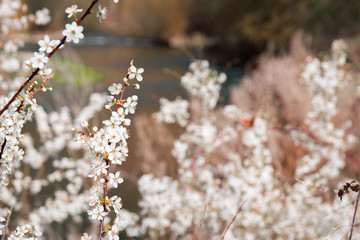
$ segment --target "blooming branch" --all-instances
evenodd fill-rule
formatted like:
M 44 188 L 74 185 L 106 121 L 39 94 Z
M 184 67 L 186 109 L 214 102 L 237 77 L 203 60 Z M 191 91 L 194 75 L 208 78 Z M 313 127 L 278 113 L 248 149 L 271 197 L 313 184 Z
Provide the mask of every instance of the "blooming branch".
M 40 70 L 40 68 L 38 66 L 31 74 L 27 79 L 20 87 L 18 90 L 8 102 L 0 111 L 0 116 L 7 110 L 21 92 L 30 82 L 38 73 Z M 88 8 L 80 19 L 76 21 L 77 27 L 90 13 L 91 15 L 91 10 L 93 7 L 99 0 L 93 0 L 89 7 Z M 64 36 L 61 40 L 59 44 L 48 54 L 47 58 L 50 59 L 65 42 L 67 40 L 68 36 Z
M 120 172 L 110 173 L 110 167 L 114 165 L 121 165 L 128 155 L 128 151 L 127 140 L 129 136 L 127 128 L 131 122 L 127 117 L 130 114 L 134 114 L 137 103 L 138 97 L 134 95 L 125 101 L 123 98 L 126 87 L 130 85 L 128 80 L 129 74 L 132 74 L 133 64 L 131 61 L 127 76 L 124 81 L 124 87 L 120 84 L 114 84 L 108 88 L 111 95 L 107 97 L 109 103 L 104 107 L 111 112 L 111 116 L 109 120 L 103 121 L 104 127 L 99 129 L 93 126 L 93 132 L 86 134 L 79 130 L 73 129 L 77 134 L 74 141 L 79 141 L 86 145 L 89 150 L 92 163 L 92 170 L 89 176 L 100 185 L 95 185 L 92 191 L 91 200 L 89 204 L 93 209 L 87 211 L 91 220 L 100 220 L 100 225 L 99 240 L 105 235 L 110 239 L 118 239 L 117 235 L 119 231 L 124 229 L 124 222 L 119 222 L 123 217 L 124 212 L 122 209 L 121 198 L 117 196 L 108 197 L 108 188 L 111 187 L 117 188 L 123 181 Z M 106 217 L 112 212 L 115 213 L 115 221 L 113 225 L 104 226 Z M 88 130 L 88 123 L 85 122 L 81 125 Z M 119 99 L 115 98 L 120 94 Z M 114 107 L 116 110 L 111 109 Z

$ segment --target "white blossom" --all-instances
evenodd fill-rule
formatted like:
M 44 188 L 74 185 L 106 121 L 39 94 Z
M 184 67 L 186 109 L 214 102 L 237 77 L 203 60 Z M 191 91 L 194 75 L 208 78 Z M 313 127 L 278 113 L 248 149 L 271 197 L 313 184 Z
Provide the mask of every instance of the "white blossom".
M 130 79 L 134 79 L 135 77 L 138 81 L 142 81 L 143 79 L 142 75 L 141 75 L 144 71 L 144 69 L 142 68 L 136 68 L 136 67 L 132 65 L 130 68 L 130 73 L 128 77 Z
M 118 84 L 113 83 L 112 86 L 111 86 L 107 89 L 110 91 L 111 95 L 117 95 L 121 92 L 122 86 L 120 83 Z
M 219 98 L 219 92 L 221 88 L 221 84 L 226 81 L 226 75 L 223 73 L 218 74 L 215 70 L 210 69 L 208 61 L 204 60 L 205 61 L 195 60 L 189 67 L 190 71 L 185 74 L 181 79 L 182 85 L 193 95 L 200 98 L 204 105 L 208 109 L 213 109 L 216 105 Z
M 99 205 L 97 207 L 91 210 L 88 210 L 88 214 L 90 218 L 90 219 L 94 220 L 95 219 L 100 220 L 104 219 L 102 218 L 108 214 L 108 212 L 104 212 L 104 210 L 103 206 Z
M 84 37 L 83 33 L 82 32 L 84 28 L 82 26 L 78 26 L 76 22 L 72 22 L 71 24 L 66 24 L 66 28 L 62 33 L 65 37 L 66 35 L 66 41 L 69 42 L 73 41 L 75 43 L 79 43 L 79 39 L 83 39 Z
M 39 50 L 40 52 L 44 52 L 49 53 L 53 51 L 53 49 L 61 42 L 58 40 L 51 40 L 50 42 L 50 39 L 48 35 L 45 35 L 44 38 L 44 40 L 40 40 L 38 43 L 40 47 Z
M 50 14 L 50 13 L 49 9 L 45 8 L 41 9 L 43 10 L 39 10 L 36 12 L 35 19 L 35 23 L 39 25 L 45 25 L 49 23 L 51 19 Z
M 81 236 L 81 240 L 92 240 L 92 236 L 90 235 L 89 237 L 88 233 L 84 233 L 82 237 Z
M 160 101 L 160 111 L 154 114 L 154 115 L 158 121 L 162 121 L 166 123 L 177 123 L 181 126 L 183 127 L 187 125 L 189 120 L 190 114 L 188 113 L 189 103 L 187 100 L 183 100 L 179 97 L 177 97 L 174 101 L 170 101 L 164 98 L 160 98 L 159 103 Z
M 125 109 L 125 113 L 126 115 L 130 113 L 133 114 L 135 113 L 135 111 L 137 103 L 137 99 L 138 99 L 136 95 L 135 95 L 131 97 L 128 97 L 126 101 L 123 105 Z
M 109 184 L 113 185 L 114 188 L 117 188 L 119 183 L 120 185 L 123 181 L 123 180 L 120 175 L 120 172 L 116 172 L 115 174 L 111 173 L 109 173 Z
M 30 59 L 31 63 L 32 63 L 32 67 L 35 68 L 43 69 L 44 68 L 46 63 L 47 63 L 49 59 L 45 54 L 44 52 L 35 52 L 34 55 L 34 57 Z
M 75 17 L 78 12 L 82 12 L 83 10 L 84 9 L 80 9 L 76 8 L 79 7 L 75 4 L 71 6 L 67 8 L 66 7 L 65 13 L 69 14 L 68 15 L 67 17 L 69 18 L 73 16 L 74 15 Z
M 99 9 L 97 13 L 96 14 L 96 15 L 99 20 L 100 23 L 101 21 L 106 19 L 107 15 L 107 9 L 106 7 L 102 8 L 101 9 L 101 4 L 100 3 L 98 9 Z

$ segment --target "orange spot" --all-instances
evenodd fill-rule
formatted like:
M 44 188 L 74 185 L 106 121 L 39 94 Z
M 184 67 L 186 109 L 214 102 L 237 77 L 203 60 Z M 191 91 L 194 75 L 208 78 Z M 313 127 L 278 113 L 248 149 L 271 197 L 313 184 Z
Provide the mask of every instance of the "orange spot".
M 255 117 L 250 118 L 252 119 L 248 119 L 246 118 L 242 119 L 242 122 L 249 128 L 253 127 L 254 121 L 255 121 Z

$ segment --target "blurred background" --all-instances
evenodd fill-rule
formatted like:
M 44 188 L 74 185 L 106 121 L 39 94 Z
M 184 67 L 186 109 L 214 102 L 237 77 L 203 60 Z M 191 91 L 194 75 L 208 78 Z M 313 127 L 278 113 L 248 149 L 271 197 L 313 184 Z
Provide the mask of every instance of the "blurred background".
M 158 107 L 157 98 L 162 97 L 172 98 L 170 96 L 185 95 L 177 79 L 186 71 L 189 64 L 194 58 L 208 59 L 213 66 L 227 74 L 229 78 L 223 87 L 222 102 L 229 100 L 229 87 L 239 83 L 245 71 L 249 73 L 259 65 L 259 58 L 264 52 L 279 55 L 289 52 L 291 40 L 295 34 L 301 32 L 307 49 L 317 53 L 328 50 L 332 41 L 340 37 L 345 38 L 352 48 L 352 57 L 356 58 L 359 52 L 358 23 L 360 19 L 360 2 L 355 0 L 344 1 L 332 0 L 301 0 L 297 1 L 285 0 L 260 0 L 256 1 L 246 0 L 170 0 L 121 0 L 116 4 L 111 0 L 104 0 L 99 3 L 108 9 L 107 19 L 100 24 L 94 16 L 83 21 L 85 37 L 76 47 L 68 51 L 67 58 L 86 65 L 103 74 L 98 80 L 106 80 L 106 84 L 101 83 L 97 87 L 106 86 L 123 77 L 118 75 L 120 69 L 126 69 L 130 60 L 134 59 L 136 65 L 144 67 L 146 81 L 143 82 L 142 91 L 146 91 L 144 108 L 152 112 Z M 36 42 L 42 38 L 45 33 L 54 38 L 60 39 L 65 24 L 73 21 L 63 11 L 74 3 L 80 8 L 86 8 L 90 0 L 66 0 L 62 1 L 28 0 L 29 13 L 45 7 L 50 9 L 52 20 L 47 26 L 33 27 L 27 41 L 33 43 L 32 50 L 37 48 Z
M 246 0 L 210 0 L 174 0 L 170 1 L 162 0 L 144 0 L 140 1 L 126 0 L 120 0 L 117 5 L 111 0 L 101 1 L 103 6 L 108 6 L 108 17 L 103 24 L 98 24 L 96 18 L 90 18 L 85 21 L 86 32 L 90 34 L 107 35 L 145 39 L 155 43 L 173 47 L 186 47 L 195 55 L 204 54 L 217 63 L 223 65 L 228 62 L 242 66 L 254 60 L 263 51 L 269 48 L 279 53 L 288 49 L 290 40 L 295 33 L 300 30 L 311 37 L 313 49 L 320 51 L 327 49 L 334 38 L 355 37 L 359 31 L 358 27 L 360 7 L 360 2 L 355 0 L 344 1 L 332 0 L 300 0 L 296 1 L 286 0 L 260 0 L 256 1 Z M 62 29 L 65 23 L 69 21 L 64 13 L 65 8 L 75 3 L 81 8 L 85 8 L 89 1 L 85 0 L 72 1 L 68 0 L 61 1 L 33 0 L 27 2 L 33 10 L 45 7 L 50 9 L 53 20 L 50 25 L 38 30 L 47 30 Z

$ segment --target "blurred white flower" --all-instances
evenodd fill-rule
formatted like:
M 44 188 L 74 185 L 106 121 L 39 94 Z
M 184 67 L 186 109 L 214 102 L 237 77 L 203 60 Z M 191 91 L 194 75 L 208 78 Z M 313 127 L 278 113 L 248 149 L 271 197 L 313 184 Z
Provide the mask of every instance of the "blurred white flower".
M 52 73 L 52 69 L 50 68 L 46 68 L 44 69 L 39 71 L 39 73 L 40 77 L 45 78 L 51 77 L 50 76 Z
M 101 9 L 101 4 L 99 4 L 99 10 L 96 15 L 99 20 L 100 23 L 101 21 L 106 19 L 107 15 L 107 9 L 106 7 L 102 8 Z
M 190 115 L 188 111 L 189 106 L 189 102 L 186 100 L 181 99 L 181 97 L 177 97 L 174 101 L 170 101 L 164 98 L 160 98 L 159 103 L 160 101 L 160 111 L 156 113 L 154 113 L 154 115 L 158 121 L 162 121 L 168 123 L 177 123 L 181 126 L 183 127 L 187 125 Z
M 68 15 L 68 18 L 72 17 L 73 15 L 76 16 L 76 13 L 84 11 L 82 10 L 84 9 L 80 9 L 76 8 L 79 7 L 75 4 L 71 6 L 67 8 L 66 7 L 65 13 L 69 14 Z
M 92 240 L 92 236 L 90 235 L 89 237 L 88 233 L 84 233 L 82 237 L 81 236 L 81 240 Z
M 50 12 L 49 9 L 45 8 L 41 9 L 43 10 L 38 10 L 35 14 L 35 24 L 40 25 L 45 25 L 50 22 L 51 18 L 50 16 Z

